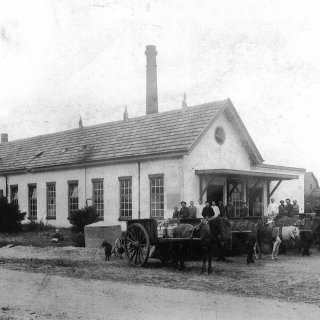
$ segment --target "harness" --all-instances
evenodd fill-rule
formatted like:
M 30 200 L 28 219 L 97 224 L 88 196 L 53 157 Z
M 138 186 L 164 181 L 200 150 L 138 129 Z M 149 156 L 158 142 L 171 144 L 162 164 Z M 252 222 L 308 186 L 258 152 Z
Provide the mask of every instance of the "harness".
M 201 222 L 195 225 L 193 225 L 191 232 L 190 240 L 191 239 L 193 238 L 195 233 L 200 231 L 202 227 L 206 224 L 207 224 L 207 222 L 201 221 Z

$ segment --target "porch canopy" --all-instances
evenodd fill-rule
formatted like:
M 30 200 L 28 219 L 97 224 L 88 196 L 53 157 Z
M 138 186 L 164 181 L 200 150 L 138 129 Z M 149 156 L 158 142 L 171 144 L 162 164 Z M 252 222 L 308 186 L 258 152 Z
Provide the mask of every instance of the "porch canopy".
M 260 182 L 265 181 L 271 182 L 272 181 L 278 181 L 278 182 L 270 193 L 269 184 L 268 185 L 268 199 L 271 197 L 283 180 L 288 180 L 299 179 L 298 175 L 287 174 L 281 173 L 263 172 L 253 171 L 235 170 L 231 169 L 208 169 L 204 170 L 195 170 L 195 174 L 200 176 L 200 199 L 202 197 L 215 177 L 226 177 L 228 180 L 233 179 L 232 183 L 233 187 L 228 191 L 227 197 L 229 198 L 237 187 L 241 180 L 242 179 L 256 179 L 256 181 L 252 188 L 251 192 L 253 192 L 256 188 Z M 211 178 L 208 182 L 204 188 L 203 188 L 202 184 L 203 176 L 208 176 Z

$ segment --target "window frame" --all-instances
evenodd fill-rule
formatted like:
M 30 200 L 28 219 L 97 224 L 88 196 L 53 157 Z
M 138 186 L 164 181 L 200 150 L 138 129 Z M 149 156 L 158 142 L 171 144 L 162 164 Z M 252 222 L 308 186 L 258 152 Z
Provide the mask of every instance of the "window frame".
M 10 202 L 13 203 L 17 203 L 15 204 L 19 205 L 19 189 L 18 185 L 10 185 Z M 13 199 L 13 189 L 17 189 L 17 199 Z
M 49 220 L 56 220 L 56 182 L 47 182 L 46 185 L 46 219 Z M 53 199 L 53 203 L 49 203 L 51 199 Z M 50 190 L 51 187 L 54 187 L 54 190 Z M 51 210 L 52 211 L 53 211 L 53 214 L 49 214 Z M 49 206 L 53 206 L 53 209 L 51 208 L 49 208 Z M 50 195 L 50 193 L 53 193 L 53 195 Z
M 31 220 L 37 220 L 38 202 L 37 204 L 38 195 L 38 191 L 37 184 L 35 183 L 31 184 L 28 184 L 28 219 Z M 31 199 L 30 197 L 31 193 L 31 188 L 35 188 L 36 192 L 36 194 L 35 203 L 31 204 Z M 31 210 L 31 205 L 35 206 L 35 215 L 31 215 L 31 212 L 34 212 L 34 210 Z
M 94 178 L 96 179 L 91 179 L 92 185 L 92 202 L 93 206 L 95 206 L 97 211 L 99 214 L 99 220 L 104 220 L 104 179 L 102 178 Z M 102 194 L 98 196 L 95 196 L 95 189 L 94 187 L 95 183 L 101 183 L 102 185 L 102 190 Z M 98 205 L 102 205 L 102 209 L 101 208 L 97 208 L 95 202 L 95 198 L 96 200 L 99 196 L 100 200 L 102 197 L 102 202 L 98 203 Z M 102 215 L 101 216 L 101 212 L 102 210 Z M 100 190 L 101 190 L 101 189 L 97 189 Z
M 119 182 L 119 193 L 120 197 L 119 202 L 119 219 L 120 221 L 125 220 L 131 220 L 132 218 L 132 214 L 133 210 L 132 205 L 133 204 L 132 197 L 132 176 L 121 176 L 123 177 L 118 177 Z M 130 182 L 130 186 L 128 186 L 129 193 L 127 195 L 126 193 L 122 194 L 122 189 L 126 189 L 121 187 L 123 182 Z M 122 197 L 124 197 L 129 195 L 130 201 L 126 202 L 123 203 L 124 205 L 128 203 L 129 207 L 127 210 L 126 208 L 122 209 L 122 201 Z M 126 210 L 129 211 L 129 215 L 122 215 L 124 210 L 125 212 Z M 131 209 L 130 208 L 130 202 L 131 204 Z M 131 215 L 130 213 L 130 209 L 131 211 Z
M 149 174 L 148 177 L 149 175 L 150 193 L 150 218 L 155 219 L 163 219 L 164 217 L 164 209 L 165 201 L 164 197 L 165 193 L 164 190 L 165 186 L 164 181 L 164 174 Z M 163 201 L 161 202 L 162 201 L 157 202 L 157 201 L 154 202 L 152 200 L 152 195 L 163 197 Z M 156 188 L 163 188 L 163 193 L 152 193 L 152 190 L 153 186 L 156 190 Z M 152 187 L 152 180 L 162 180 L 162 186 L 161 184 L 157 185 L 156 182 L 154 186 L 153 185 Z M 152 209 L 153 202 L 154 203 L 155 205 L 160 204 L 160 207 L 162 203 L 163 208 L 158 208 Z M 158 216 L 157 214 L 156 216 L 158 209 L 159 211 L 161 210 L 162 211 L 162 215 Z M 155 211 L 155 215 L 153 215 L 153 211 Z
M 241 203 L 246 200 L 244 200 L 245 190 L 245 179 L 241 179 L 238 181 L 237 180 L 236 178 L 231 178 L 228 180 L 227 189 L 227 195 L 234 186 L 234 182 L 239 182 L 238 183 L 237 186 L 233 192 L 229 197 L 233 203 L 235 210 L 234 217 L 240 217 L 240 215 Z M 239 185 L 241 189 L 241 191 L 239 191 L 239 190 Z
M 71 207 L 71 198 L 77 198 L 77 209 L 74 209 L 71 211 L 75 211 L 79 210 L 79 181 L 77 180 L 70 180 L 66 183 L 68 183 L 68 219 L 70 219 Z M 77 186 L 77 197 L 71 197 L 70 194 L 70 187 L 72 186 Z M 75 204 L 73 203 L 72 203 L 73 205 Z

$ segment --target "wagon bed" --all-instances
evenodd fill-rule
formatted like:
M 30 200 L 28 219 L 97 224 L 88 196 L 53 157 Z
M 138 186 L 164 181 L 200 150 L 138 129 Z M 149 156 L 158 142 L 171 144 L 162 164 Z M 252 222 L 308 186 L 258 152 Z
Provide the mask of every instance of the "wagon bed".
M 150 246 L 155 245 L 159 250 L 161 261 L 166 260 L 167 251 L 170 244 L 174 244 L 190 242 L 199 242 L 201 238 L 181 238 L 159 237 L 157 228 L 158 224 L 156 219 L 135 219 L 127 221 L 127 229 L 124 238 L 124 245 L 126 257 L 129 263 L 134 266 L 142 267 L 147 263 L 150 252 Z M 201 219 L 177 219 L 178 224 L 183 223 L 188 223 L 194 225 L 200 223 Z

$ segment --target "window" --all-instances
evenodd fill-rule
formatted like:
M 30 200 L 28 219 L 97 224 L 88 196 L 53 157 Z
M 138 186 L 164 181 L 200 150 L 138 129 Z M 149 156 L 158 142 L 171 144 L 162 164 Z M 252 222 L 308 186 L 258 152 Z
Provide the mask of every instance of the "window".
M 312 191 L 312 184 L 310 184 L 310 188 Z
M 70 182 L 72 181 L 68 182 L 69 186 L 68 195 L 69 203 L 69 207 L 68 214 L 70 218 L 70 214 L 73 213 L 78 210 L 79 206 L 78 189 L 78 182 Z
M 132 218 L 132 178 L 130 177 L 119 177 L 120 183 L 120 217 L 123 218 Z
M 28 194 L 29 202 L 29 219 L 36 219 L 37 217 L 37 186 L 35 185 L 29 185 L 29 190 Z
M 92 180 L 93 186 L 93 205 L 95 206 L 100 218 L 103 219 L 104 215 L 104 206 L 103 187 L 103 179 L 94 179 Z
M 154 218 L 163 218 L 164 216 L 164 182 L 163 175 L 149 175 L 150 181 L 150 194 L 151 202 L 150 200 L 151 208 L 151 217 Z
M 11 203 L 13 203 L 17 205 L 18 205 L 18 186 L 11 186 Z
M 47 219 L 55 219 L 56 217 L 56 184 L 54 183 L 47 183 Z
M 230 197 L 231 201 L 232 201 L 235 208 L 235 216 L 239 216 L 240 214 L 240 212 L 241 204 L 244 199 L 244 191 L 243 193 L 244 187 L 244 180 L 238 181 L 240 180 L 234 179 L 230 179 L 229 182 L 228 189 L 228 193 L 232 191 L 233 189 L 233 191 Z

